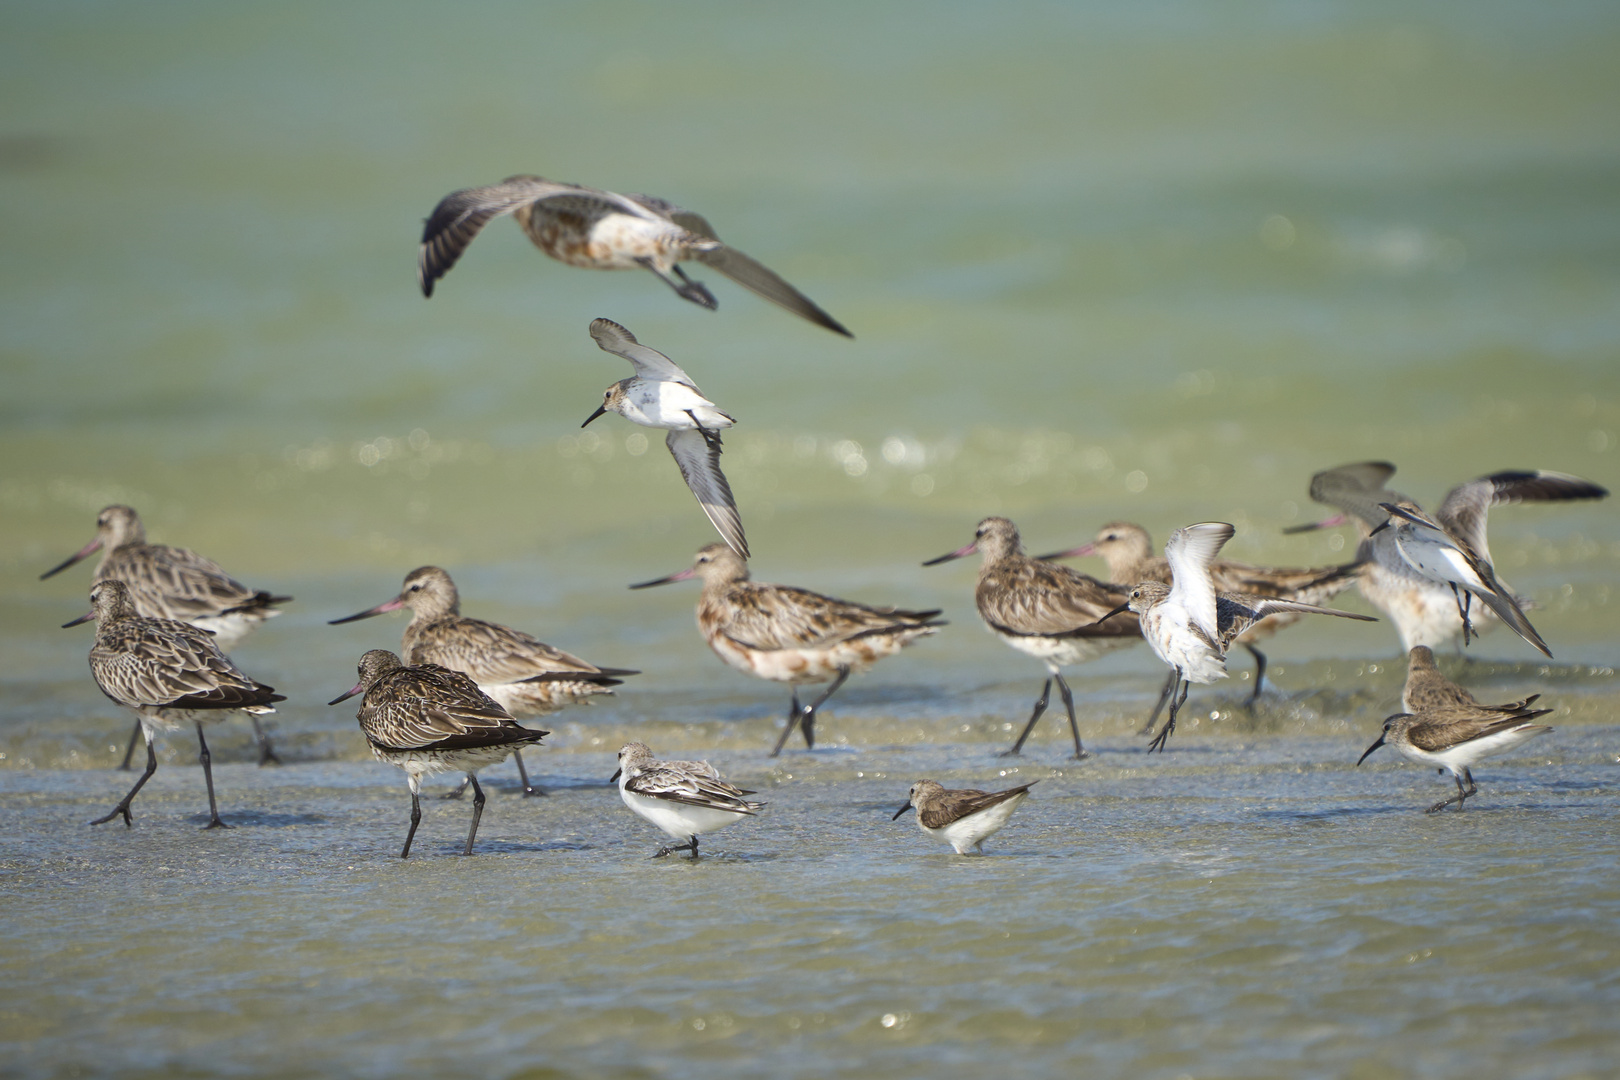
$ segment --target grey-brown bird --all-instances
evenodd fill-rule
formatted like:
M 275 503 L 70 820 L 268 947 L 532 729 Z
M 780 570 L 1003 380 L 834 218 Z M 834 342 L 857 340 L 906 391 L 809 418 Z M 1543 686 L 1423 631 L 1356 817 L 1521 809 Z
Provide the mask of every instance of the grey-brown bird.
M 1381 736 L 1358 758 L 1358 766 L 1379 747 L 1390 744 L 1406 759 L 1452 773 L 1459 793 L 1428 808 L 1431 814 L 1455 803 L 1461 812 L 1465 800 L 1478 792 L 1469 767 L 1481 759 L 1506 752 L 1529 739 L 1553 730 L 1549 725 L 1534 725 L 1531 721 L 1552 711 L 1547 709 L 1520 709 L 1504 713 L 1501 709 L 1463 705 L 1412 713 L 1399 713 L 1386 719 Z
M 358 666 L 359 680 L 353 688 L 328 703 L 334 706 L 358 694 L 365 694 L 356 717 L 376 759 L 405 770 L 412 796 L 410 825 L 400 858 L 407 858 L 421 817 L 419 802 L 420 777 L 443 771 L 465 772 L 474 792 L 474 811 L 463 854 L 470 857 L 486 799 L 474 773 L 480 768 L 501 761 L 519 746 L 538 742 L 550 732 L 521 727 L 467 675 L 434 664 L 402 665 L 398 656 L 386 650 L 370 650 L 362 656 Z
M 334 626 L 406 608 L 413 613 L 403 632 L 403 658 L 406 665 L 436 664 L 465 674 L 515 719 L 537 719 L 600 695 L 611 695 L 624 677 L 640 674 L 633 669 L 600 668 L 511 627 L 460 615 L 459 592 L 446 570 L 426 565 L 408 573 L 397 597 L 354 615 L 329 621 Z M 519 749 L 512 750 L 526 797 L 546 794 L 531 784 Z M 466 781 L 444 798 L 459 798 L 467 786 Z
M 1433 652 L 1426 646 L 1414 646 L 1409 653 L 1409 671 L 1403 688 L 1402 707 L 1407 712 L 1416 714 L 1435 713 L 1451 709 L 1480 709 L 1507 714 L 1517 713 L 1529 708 L 1541 695 L 1533 695 L 1523 700 L 1496 705 L 1482 705 L 1469 691 L 1445 677 L 1438 669 Z
M 527 237 L 545 254 L 570 266 L 604 270 L 645 269 L 655 274 L 682 298 L 712 310 L 718 305 L 710 290 L 687 276 L 678 263 L 693 260 L 720 272 L 756 294 L 813 323 L 847 337 L 854 337 L 845 327 L 773 271 L 721 241 L 706 218 L 649 195 L 627 195 L 520 174 L 493 185 L 458 190 L 444 197 L 425 222 L 418 263 L 419 284 L 425 296 L 431 296 L 437 280 L 450 270 L 482 228 L 494 218 L 512 213 Z
M 919 828 L 926 835 L 943 840 L 958 854 L 983 854 L 982 842 L 1003 827 L 1037 781 L 1001 791 L 989 792 L 973 789 L 947 789 L 936 781 L 928 779 L 915 783 L 910 790 L 907 803 L 894 814 L 891 820 L 896 820 L 908 810 L 915 809 Z
M 63 625 L 69 628 L 94 619 L 97 624 L 95 642 L 88 657 L 92 674 L 100 690 L 111 700 L 136 712 L 147 747 L 147 768 L 129 792 L 110 813 L 90 823 L 101 824 L 121 815 L 128 827 L 133 824 L 129 804 L 156 771 L 155 732 L 175 730 L 184 720 L 195 724 L 208 794 L 210 820 L 206 828 L 229 828 L 219 816 L 211 772 L 211 756 L 203 731 L 204 724 L 218 722 L 232 709 L 258 714 L 275 712 L 272 703 L 286 699 L 244 674 L 218 647 L 211 635 L 185 622 L 140 616 L 124 581 L 111 577 L 95 582 L 90 592 L 91 611 Z

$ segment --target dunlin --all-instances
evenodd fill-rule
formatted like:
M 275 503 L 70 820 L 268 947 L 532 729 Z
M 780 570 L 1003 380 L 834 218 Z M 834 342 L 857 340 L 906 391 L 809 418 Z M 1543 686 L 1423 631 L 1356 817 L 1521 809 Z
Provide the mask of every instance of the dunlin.
M 911 787 L 907 803 L 896 812 L 891 820 L 896 820 L 908 810 L 915 809 L 919 829 L 928 836 L 946 841 L 957 854 L 983 854 L 982 842 L 1003 827 L 1037 781 L 1002 791 L 991 792 L 969 789 L 947 789 L 934 780 L 921 780 Z
M 611 779 L 617 781 L 622 801 L 633 812 L 684 844 L 662 847 L 653 857 L 663 857 L 677 851 L 689 850 L 695 860 L 698 856 L 699 836 L 729 826 L 744 817 L 754 815 L 767 804 L 747 800 L 745 796 L 756 793 L 727 783 L 708 762 L 655 760 L 649 747 L 637 741 L 622 746 L 618 756 L 619 767 Z
M 1226 655 L 1231 644 L 1252 625 L 1280 611 L 1331 615 L 1364 621 L 1375 621 L 1372 617 L 1288 600 L 1217 591 L 1209 569 L 1224 544 L 1236 533 L 1233 525 L 1209 521 L 1173 531 L 1165 549 L 1174 584 L 1143 580 L 1130 592 L 1128 601 L 1115 611 L 1130 610 L 1138 615 L 1142 635 L 1156 654 L 1175 671 L 1180 684 L 1180 695 L 1172 694 L 1168 719 L 1148 748 L 1161 750 L 1174 729 L 1178 710 L 1185 701 L 1191 683 L 1208 684 L 1227 676 Z
M 513 213 L 524 232 L 542 252 L 568 265 L 591 269 L 645 269 L 654 273 L 681 297 L 711 310 L 718 304 L 705 285 L 689 279 L 678 263 L 692 259 L 720 272 L 760 296 L 820 326 L 851 338 L 850 332 L 807 297 L 762 264 L 721 242 L 705 218 L 650 195 L 625 195 L 521 174 L 493 185 L 459 190 L 443 197 L 425 223 L 418 263 L 419 282 L 425 296 L 431 296 L 436 281 L 449 271 L 482 228 L 493 218 Z
M 154 732 L 175 730 L 183 720 L 195 723 L 209 801 L 209 829 L 230 827 L 219 818 L 211 772 L 211 757 L 202 726 L 222 719 L 227 710 L 240 710 L 256 714 L 275 712 L 272 704 L 286 698 L 247 676 L 216 645 L 212 635 L 184 622 L 138 615 L 127 585 L 117 578 L 105 578 L 94 583 L 90 593 L 92 611 L 63 625 L 68 628 L 93 619 L 97 622 L 95 642 L 88 659 L 95 682 L 108 698 L 137 712 L 147 747 L 147 770 L 112 812 L 90 823 L 101 824 L 121 815 L 128 828 L 132 823 L 130 803 L 157 769 Z
M 1532 724 L 1533 720 L 1552 711 L 1547 709 L 1521 709 L 1505 715 L 1499 709 L 1463 706 L 1457 706 L 1416 713 L 1400 713 L 1386 719 L 1381 736 L 1358 759 L 1357 766 L 1381 746 L 1390 745 L 1409 760 L 1452 773 L 1459 793 L 1428 808 L 1431 814 L 1455 803 L 1461 812 L 1465 799 L 1478 792 L 1469 768 L 1483 758 L 1505 752 L 1534 737 L 1552 730 L 1550 726 Z
M 85 559 L 99 549 L 103 553 L 92 580 L 119 579 L 126 584 L 137 613 L 148 618 L 180 620 L 211 633 L 219 650 L 229 652 L 262 622 L 281 613 L 275 606 L 293 599 L 246 587 L 229 576 L 218 564 L 187 549 L 146 542 L 143 523 L 134 508 L 114 504 L 103 509 L 97 517 L 97 536 L 67 560 L 41 575 L 42 581 Z M 260 752 L 259 765 L 280 761 L 256 716 L 250 714 Z M 141 729 L 137 722 L 120 768 L 128 770 Z
M 407 573 L 398 597 L 353 615 L 329 622 L 334 626 L 409 607 L 413 616 L 403 631 L 403 657 L 406 665 L 434 664 L 464 673 L 515 719 L 536 719 L 599 695 L 611 695 L 624 676 L 640 674 L 632 669 L 601 668 L 507 626 L 460 615 L 458 590 L 447 571 L 428 565 Z M 511 751 L 518 768 L 525 796 L 545 795 L 542 790 L 531 785 L 519 749 Z M 467 785 L 465 781 L 445 798 L 459 798 Z
M 689 376 L 663 354 L 640 344 L 631 332 L 611 320 L 595 318 L 589 331 L 601 349 L 630 360 L 637 374 L 610 385 L 600 406 L 581 426 L 586 426 L 606 412 L 613 411 L 642 426 L 667 430 L 666 444 L 693 495 L 726 542 L 745 560 L 750 555 L 733 495 L 720 468 L 721 430 L 732 426 L 736 421 L 703 396 Z
M 807 747 L 813 747 L 815 713 L 854 671 L 862 671 L 920 637 L 934 634 L 945 622 L 936 618 L 940 611 L 910 611 L 859 604 L 792 587 L 750 581 L 747 563 L 724 544 L 711 544 L 699 549 L 693 567 L 669 576 L 630 586 L 638 589 L 700 577 L 703 585 L 697 608 L 697 623 L 711 649 L 728 665 L 761 678 L 794 686 L 788 722 L 770 755 L 778 755 L 796 725 L 801 728 Z M 800 704 L 797 686 L 829 682 L 831 686 L 807 707 Z
M 1029 557 L 1023 551 L 1017 527 L 1008 519 L 992 516 L 978 523 L 973 543 L 923 563 L 927 567 L 979 552 L 982 557 L 975 594 L 977 608 L 988 629 L 1009 646 L 1045 662 L 1049 675 L 1030 718 L 1014 745 L 1001 756 L 1017 755 L 1048 704 L 1052 684 L 1055 679 L 1068 714 L 1076 760 L 1088 757 L 1081 741 L 1072 693 L 1062 674 L 1062 667 L 1087 661 L 1142 639 L 1135 619 L 1107 619 L 1108 614 L 1125 596 L 1127 591 L 1061 566 Z
M 520 746 L 539 742 L 549 732 L 521 727 L 468 676 L 435 664 L 402 665 L 398 656 L 386 650 L 370 650 L 362 656 L 358 666 L 359 680 L 355 686 L 329 703 L 334 706 L 358 694 L 365 694 L 356 717 L 376 759 L 405 770 L 412 797 L 410 825 L 400 858 L 407 858 L 421 817 L 419 802 L 420 777 L 444 771 L 464 772 L 474 791 L 474 811 L 463 854 L 470 856 L 486 799 L 474 773 L 481 767 L 499 762 Z

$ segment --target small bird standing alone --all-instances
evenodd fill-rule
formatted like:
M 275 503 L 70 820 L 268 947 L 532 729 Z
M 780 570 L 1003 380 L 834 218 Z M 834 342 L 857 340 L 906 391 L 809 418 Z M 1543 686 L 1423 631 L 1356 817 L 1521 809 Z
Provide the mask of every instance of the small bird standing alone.
M 891 820 L 896 820 L 909 809 L 916 809 L 918 828 L 925 834 L 949 843 L 957 854 L 983 854 L 982 842 L 1003 827 L 1037 781 L 1002 791 L 991 792 L 969 789 L 946 789 L 935 780 L 921 780 L 911 787 L 907 803 L 894 814 Z
M 618 783 L 622 801 L 629 809 L 677 840 L 685 839 L 688 843 L 660 848 L 653 858 L 665 857 L 675 851 L 690 850 L 693 859 L 698 858 L 698 836 L 730 825 L 761 810 L 766 804 L 747 800 L 745 796 L 756 793 L 725 782 L 708 762 L 655 760 L 649 747 L 637 741 L 622 746 L 618 756 L 619 768 L 610 779 Z

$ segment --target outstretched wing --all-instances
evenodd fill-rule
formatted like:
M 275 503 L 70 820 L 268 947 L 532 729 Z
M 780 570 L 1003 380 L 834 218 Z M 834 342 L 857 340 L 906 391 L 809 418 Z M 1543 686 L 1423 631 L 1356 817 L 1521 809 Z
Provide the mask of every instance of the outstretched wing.
M 1169 602 L 1179 603 L 1211 640 L 1217 639 L 1216 591 L 1209 568 L 1223 546 L 1235 533 L 1234 525 L 1218 522 L 1204 522 L 1181 528 L 1172 533 L 1165 548 L 1173 579 Z
M 749 256 L 729 246 L 722 245 L 712 250 L 697 253 L 698 261 L 720 272 L 761 297 L 809 321 L 844 336 L 854 338 L 850 331 L 810 299 L 774 272 Z
M 1463 540 L 1484 559 L 1490 561 L 1486 535 L 1487 514 L 1491 506 L 1529 501 L 1546 502 L 1604 498 L 1610 493 L 1603 487 L 1572 475 L 1541 470 L 1511 470 L 1488 475 L 1455 487 L 1447 495 L 1437 515 L 1449 534 Z
M 679 429 L 668 432 L 666 443 L 686 482 L 702 508 L 728 545 L 745 560 L 749 557 L 749 550 L 733 495 L 719 465 L 721 449 L 719 434 L 692 429 Z
M 678 382 L 697 390 L 696 385 L 684 371 L 664 354 L 640 344 L 634 335 L 622 325 L 605 318 L 596 318 L 590 325 L 590 334 L 602 350 L 622 357 L 632 363 L 638 376 L 658 381 Z
M 1377 507 L 1381 501 L 1394 501 L 1405 496 L 1384 487 L 1396 471 L 1396 466 L 1387 462 L 1372 461 L 1350 464 L 1319 472 L 1312 477 L 1309 493 L 1313 501 L 1336 508 L 1360 519 L 1369 527 L 1375 527 L 1383 523 L 1388 516 Z

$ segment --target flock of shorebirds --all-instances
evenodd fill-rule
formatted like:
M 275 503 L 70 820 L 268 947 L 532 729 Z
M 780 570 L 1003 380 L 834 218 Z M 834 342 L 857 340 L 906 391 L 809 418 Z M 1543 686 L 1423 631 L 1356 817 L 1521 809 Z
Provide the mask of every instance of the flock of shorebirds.
M 1469 766 L 1545 732 L 1536 698 L 1485 706 L 1436 670 L 1432 649 L 1500 621 L 1549 658 L 1552 654 L 1495 571 L 1486 541 L 1486 516 L 1494 504 L 1603 498 L 1608 491 L 1579 477 L 1544 471 L 1502 471 L 1456 486 L 1433 516 L 1388 485 L 1396 467 L 1369 461 L 1319 472 L 1310 483 L 1311 498 L 1341 513 L 1291 531 L 1354 524 L 1361 538 L 1354 560 L 1303 569 L 1255 567 L 1219 558 L 1234 526 L 1206 521 L 1173 531 L 1160 557 L 1140 525 L 1111 522 L 1084 546 L 1035 558 L 1025 553 L 1015 523 L 997 516 L 981 520 L 970 543 L 923 565 L 980 555 L 975 604 L 988 629 L 1008 645 L 1045 663 L 1048 675 L 1030 717 L 1006 755 L 1017 755 L 1047 707 L 1056 681 L 1078 759 L 1087 757 L 1065 669 L 1143 639 L 1171 671 L 1143 734 L 1169 709 L 1147 749 L 1163 752 L 1191 686 L 1226 678 L 1228 650 L 1240 643 L 1257 662 L 1251 704 L 1260 694 L 1267 661 L 1257 645 L 1307 614 L 1376 621 L 1322 605 L 1351 586 L 1395 624 L 1410 661 L 1401 707 L 1360 760 L 1383 745 L 1453 776 L 1458 793 L 1429 809 L 1462 804 L 1476 791 Z M 817 712 L 850 676 L 939 629 L 941 612 L 870 606 L 751 579 L 742 520 L 720 465 L 722 432 L 734 423 L 676 364 L 613 321 L 597 318 L 588 330 L 600 348 L 630 361 L 636 374 L 611 385 L 586 425 L 609 411 L 660 430 L 687 484 L 724 541 L 704 546 L 690 568 L 631 588 L 700 579 L 696 621 L 711 650 L 733 668 L 791 687 L 790 713 L 770 756 L 777 756 L 795 730 L 813 748 Z M 402 857 L 408 857 L 419 822 L 422 776 L 456 771 L 473 790 L 473 814 L 463 853 L 471 855 L 485 801 L 477 771 L 513 756 L 526 795 L 545 794 L 531 784 L 520 753 L 550 733 L 519 724 L 608 693 L 636 670 L 596 666 L 511 627 L 463 616 L 455 583 L 443 569 L 427 566 L 409 572 L 398 596 L 334 624 L 409 608 L 401 655 L 377 648 L 360 657 L 358 682 L 330 704 L 361 696 L 357 720 L 376 758 L 405 771 L 413 800 Z M 144 737 L 147 767 L 128 794 L 95 824 L 131 817 L 130 804 L 156 770 L 155 733 L 194 723 L 209 797 L 209 828 L 221 828 L 204 727 L 236 709 L 252 718 L 263 764 L 279 760 L 258 719 L 285 698 L 237 668 L 227 652 L 291 598 L 243 586 L 212 561 L 183 548 L 148 543 L 135 509 L 110 505 L 99 514 L 95 539 L 43 578 L 101 551 L 87 614 L 65 625 L 97 621 L 90 671 L 104 695 L 138 714 L 123 769 Z M 679 264 L 705 264 L 798 316 L 847 337 L 847 329 L 774 272 L 720 241 L 706 219 L 662 201 L 523 176 L 446 195 L 427 220 L 419 255 L 419 284 L 426 297 L 487 222 L 509 213 L 545 254 L 579 268 L 650 270 L 684 299 L 712 309 L 716 299 Z M 762 808 L 705 762 L 657 760 L 643 743 L 622 748 L 615 778 L 626 806 L 682 844 L 658 850 L 698 852 L 698 838 Z M 922 779 L 894 817 L 914 808 L 922 831 L 967 854 L 1004 825 L 1032 785 L 999 791 L 953 790 Z M 1059 560 L 1089 556 L 1105 560 L 1106 580 L 1074 571 Z M 799 687 L 827 686 L 804 704 Z

